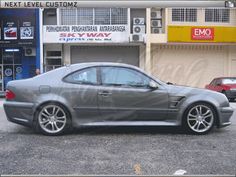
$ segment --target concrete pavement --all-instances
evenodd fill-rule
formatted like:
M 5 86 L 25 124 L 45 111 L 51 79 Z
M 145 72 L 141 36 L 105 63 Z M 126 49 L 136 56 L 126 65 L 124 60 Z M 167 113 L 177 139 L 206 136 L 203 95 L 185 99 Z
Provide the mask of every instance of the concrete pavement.
M 181 169 L 186 171 L 186 175 L 197 175 L 210 174 L 214 175 L 221 174 L 225 174 L 236 175 L 236 143 L 235 139 L 236 129 L 236 116 L 232 117 L 233 125 L 220 129 L 215 129 L 209 134 L 202 136 L 188 135 L 176 129 L 172 129 L 156 127 L 122 128 L 123 127 L 111 128 L 93 128 L 80 129 L 68 135 L 54 137 L 44 136 L 36 133 L 28 128 L 8 122 L 2 108 L 0 107 L 0 140 L 1 144 L 0 149 L 0 174 L 30 174 L 57 175 L 61 174 L 80 175 L 96 174 L 97 175 L 135 175 L 138 167 L 140 175 L 171 175 Z M 234 102 L 232 105 L 236 110 L 236 105 Z M 2 101 L 1 99 L 0 106 L 2 106 Z

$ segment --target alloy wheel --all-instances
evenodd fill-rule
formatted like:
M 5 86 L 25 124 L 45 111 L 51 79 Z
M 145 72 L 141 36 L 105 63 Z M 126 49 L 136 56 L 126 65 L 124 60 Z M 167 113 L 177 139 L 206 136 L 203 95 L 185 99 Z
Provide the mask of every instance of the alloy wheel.
M 188 111 L 187 118 L 187 122 L 188 126 L 193 132 L 198 133 L 203 133 L 209 131 L 212 127 L 214 123 L 214 114 L 211 108 L 205 105 L 197 105 L 193 107 Z
M 38 121 L 40 128 L 44 131 L 49 134 L 55 134 L 59 133 L 65 128 L 67 121 L 67 116 L 65 112 L 60 106 L 56 105 L 48 105 L 44 107 L 43 107 L 39 113 L 38 117 Z

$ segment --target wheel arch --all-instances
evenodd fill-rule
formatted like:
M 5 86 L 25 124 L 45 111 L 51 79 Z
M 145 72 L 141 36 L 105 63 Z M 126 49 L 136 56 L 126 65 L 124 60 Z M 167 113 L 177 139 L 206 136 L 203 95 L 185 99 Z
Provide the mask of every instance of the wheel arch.
M 42 106 L 52 103 L 55 104 L 57 104 L 63 107 L 63 109 L 65 109 L 69 115 L 69 117 L 72 121 L 72 114 L 68 106 L 67 106 L 63 103 L 59 101 L 53 100 L 47 100 L 49 101 L 45 101 L 39 104 L 35 107 L 33 118 L 33 123 L 35 123 L 36 119 L 36 115 L 38 111 L 39 111 Z

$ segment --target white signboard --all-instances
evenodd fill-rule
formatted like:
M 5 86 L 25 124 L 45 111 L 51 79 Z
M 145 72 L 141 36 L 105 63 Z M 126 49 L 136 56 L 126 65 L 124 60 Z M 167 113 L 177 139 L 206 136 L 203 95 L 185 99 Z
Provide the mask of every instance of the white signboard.
M 68 26 L 46 25 L 45 27 L 44 25 L 43 36 L 43 42 L 46 43 L 125 43 L 129 41 L 129 34 L 128 25 L 90 25 L 80 26 L 76 25 L 72 26 Z

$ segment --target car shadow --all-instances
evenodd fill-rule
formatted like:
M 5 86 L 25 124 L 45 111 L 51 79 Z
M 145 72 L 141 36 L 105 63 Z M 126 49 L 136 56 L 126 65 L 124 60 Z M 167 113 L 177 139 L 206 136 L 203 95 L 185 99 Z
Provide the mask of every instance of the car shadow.
M 106 127 L 102 126 L 104 127 L 86 127 L 74 128 L 73 132 L 70 133 L 75 134 L 186 134 L 186 132 L 180 127 L 169 127 L 147 126 L 143 127 L 137 126 L 125 126 Z

